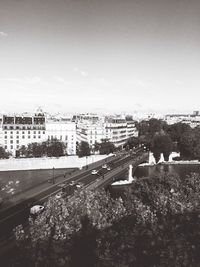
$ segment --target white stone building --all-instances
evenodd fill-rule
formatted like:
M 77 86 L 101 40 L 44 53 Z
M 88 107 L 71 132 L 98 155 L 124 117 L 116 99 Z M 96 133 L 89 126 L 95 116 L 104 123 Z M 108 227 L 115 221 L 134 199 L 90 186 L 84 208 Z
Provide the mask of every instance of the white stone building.
M 65 143 L 66 147 L 66 151 L 68 155 L 75 155 L 76 153 L 76 125 L 75 123 L 70 121 L 56 120 L 51 120 L 46 122 L 46 138 L 49 139 L 53 139 L 55 138 Z
M 26 146 L 30 143 L 37 142 L 41 142 L 45 140 L 46 140 L 45 123 L 45 117 L 43 113 L 39 112 L 34 115 L 33 116 L 25 114 L 26 115 L 3 115 L 2 117 L 0 129 L 0 144 L 4 147 L 6 151 L 11 152 L 11 153 L 14 157 L 21 146 Z
M 125 118 L 117 117 L 103 117 L 105 118 L 99 117 L 98 121 L 96 118 L 92 120 L 88 117 L 88 119 L 84 118 L 85 119 L 82 118 L 77 121 L 77 141 L 79 142 L 84 141 L 88 142 L 91 148 L 93 147 L 95 143 L 100 143 L 105 139 L 113 143 L 117 147 L 122 146 L 126 143 L 127 139 L 134 136 L 138 136 L 138 132 L 135 126 L 135 122 L 132 120 L 126 120 Z
M 2 118 L 0 118 L 0 145 L 5 148 L 6 151 L 11 152 L 12 156 L 16 156 L 20 147 L 25 146 L 27 147 L 29 143 L 40 143 L 49 139 L 56 138 L 65 143 L 66 147 L 66 151 L 68 155 L 76 155 L 76 124 L 68 120 L 60 119 L 53 120 L 47 121 L 44 114 L 40 111 L 35 114 L 31 116 L 26 114 L 24 115 L 2 115 Z

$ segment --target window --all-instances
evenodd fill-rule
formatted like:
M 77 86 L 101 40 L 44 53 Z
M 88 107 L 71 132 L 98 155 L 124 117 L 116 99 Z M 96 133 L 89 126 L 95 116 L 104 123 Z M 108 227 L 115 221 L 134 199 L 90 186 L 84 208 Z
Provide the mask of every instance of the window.
M 65 136 L 65 140 L 68 140 L 68 136 Z
M 13 126 L 10 126 L 10 130 L 14 129 L 13 128 Z
M 45 131 L 43 131 L 43 134 L 45 134 Z
M 13 145 L 11 145 L 10 148 L 13 149 Z
M 16 126 L 16 129 L 19 129 L 19 126 Z
M 41 137 L 39 134 L 38 136 L 39 140 Z
M 19 134 L 19 131 L 17 131 L 16 134 Z
M 5 149 L 7 149 L 7 145 L 5 145 Z
M 16 139 L 19 139 L 19 136 L 17 134 Z
M 16 143 L 19 144 L 19 140 L 16 140 Z
M 24 139 L 25 137 L 23 134 L 22 138 Z
M 34 131 L 34 134 L 36 134 L 36 131 Z
M 3 141 L 6 143 L 4 144 L 7 144 L 7 140 Z
M 38 134 L 40 134 L 40 131 L 38 131 Z
M 23 132 L 22 130 L 22 134 L 25 134 L 24 130 Z
M 30 134 L 30 131 L 28 131 L 28 134 Z
M 36 137 L 34 134 L 33 138 L 35 139 Z
M 17 145 L 16 148 L 19 149 L 19 145 Z
M 11 134 L 10 139 L 13 139 L 13 136 Z
M 7 139 L 7 136 L 5 134 L 5 139 Z
M 60 136 L 60 140 L 62 140 L 62 136 Z
M 11 134 L 13 134 L 12 130 L 10 133 Z
M 13 140 L 10 140 L 10 143 L 13 144 Z
M 3 132 L 6 134 L 7 134 L 7 131 Z
M 30 139 L 30 135 L 28 135 L 28 139 Z

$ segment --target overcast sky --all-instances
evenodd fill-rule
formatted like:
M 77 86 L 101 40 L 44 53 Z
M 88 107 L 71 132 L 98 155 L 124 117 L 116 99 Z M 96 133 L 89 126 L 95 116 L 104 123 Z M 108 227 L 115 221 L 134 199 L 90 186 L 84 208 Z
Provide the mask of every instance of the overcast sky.
M 0 111 L 34 111 L 36 107 L 42 106 L 44 110 L 55 112 L 94 111 L 115 111 L 154 110 L 161 111 L 180 110 L 200 110 L 200 0 L 194 0 L 37 0 L 0 0 L 0 78 L 1 104 Z

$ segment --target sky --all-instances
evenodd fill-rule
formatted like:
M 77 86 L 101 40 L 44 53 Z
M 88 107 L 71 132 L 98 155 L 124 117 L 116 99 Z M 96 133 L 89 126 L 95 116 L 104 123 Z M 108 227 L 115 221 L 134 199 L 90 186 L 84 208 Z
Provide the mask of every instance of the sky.
M 0 112 L 16 112 L 33 111 L 40 105 L 45 111 L 52 112 L 125 112 L 130 113 L 135 111 L 178 112 L 200 110 L 200 0 L 194 0 L 0 0 L 0 97 L 1 101 Z

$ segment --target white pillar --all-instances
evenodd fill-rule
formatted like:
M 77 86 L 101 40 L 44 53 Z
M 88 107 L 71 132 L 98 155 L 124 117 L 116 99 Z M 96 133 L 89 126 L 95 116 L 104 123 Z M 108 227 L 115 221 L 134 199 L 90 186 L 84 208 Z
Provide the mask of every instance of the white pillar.
M 129 174 L 128 179 L 129 181 L 133 179 L 132 172 L 133 167 L 130 163 L 129 168 Z

